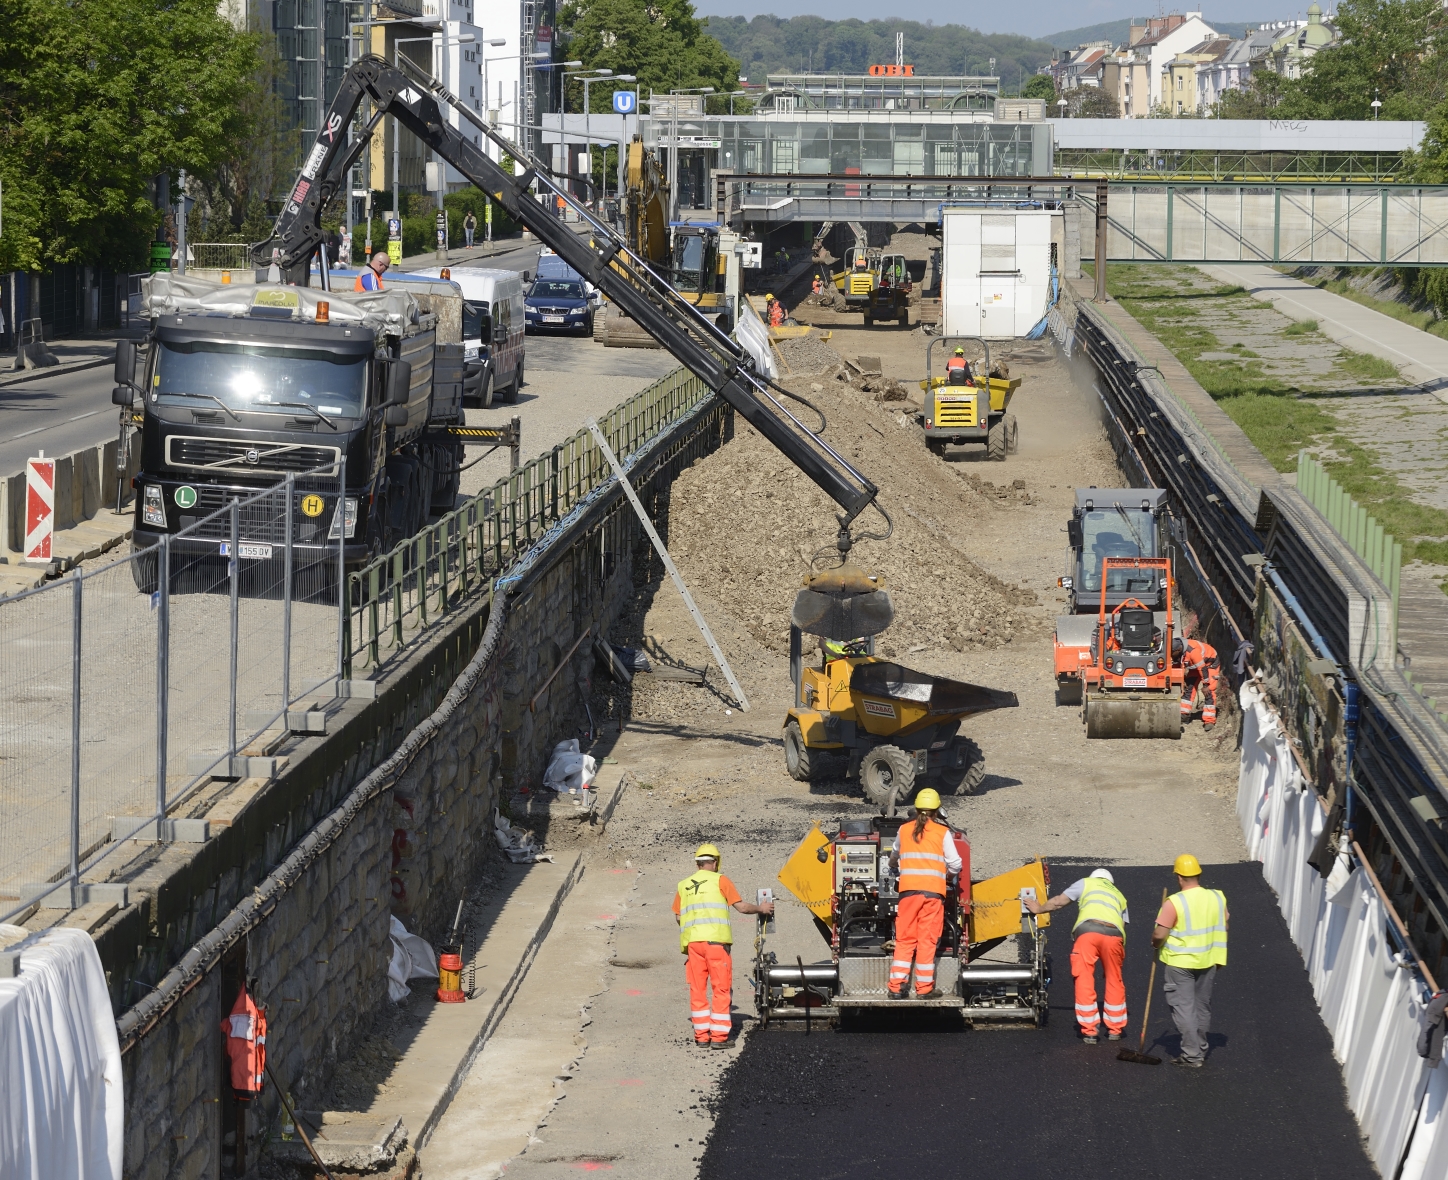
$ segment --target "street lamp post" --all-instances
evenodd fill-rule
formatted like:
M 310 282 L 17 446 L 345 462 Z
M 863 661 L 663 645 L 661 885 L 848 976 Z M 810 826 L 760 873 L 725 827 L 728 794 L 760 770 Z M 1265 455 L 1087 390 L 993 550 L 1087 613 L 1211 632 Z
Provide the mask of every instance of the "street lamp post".
M 1370 105 L 1373 110 L 1373 115 L 1374 121 L 1378 119 L 1380 109 L 1383 105 L 1379 97 L 1379 92 L 1375 87 L 1375 95 L 1374 99 Z
M 1066 108 L 1069 106 L 1068 101 L 1063 95 L 1056 103 L 1059 109 L 1059 118 L 1066 118 Z
M 560 119 L 560 139 L 566 146 L 566 84 L 568 79 L 575 76 L 581 78 L 584 91 L 583 101 L 585 118 L 585 145 L 587 160 L 588 189 L 593 189 L 592 174 L 591 110 L 588 87 L 595 82 L 613 79 L 613 71 L 607 67 L 564 74 L 563 113 Z M 597 210 L 596 199 L 593 204 Z

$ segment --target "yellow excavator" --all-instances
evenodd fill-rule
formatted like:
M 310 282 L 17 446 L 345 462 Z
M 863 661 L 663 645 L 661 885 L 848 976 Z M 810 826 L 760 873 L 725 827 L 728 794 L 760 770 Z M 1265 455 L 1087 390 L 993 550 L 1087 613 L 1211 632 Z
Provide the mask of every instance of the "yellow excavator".
M 640 136 L 633 137 L 626 154 L 624 212 L 625 234 L 629 247 L 688 302 L 707 315 L 718 315 L 725 307 L 723 290 L 726 260 L 719 252 L 718 226 L 668 222 L 669 186 L 654 155 L 647 151 Z M 609 347 L 659 347 L 649 334 L 609 303 L 595 321 L 595 339 Z

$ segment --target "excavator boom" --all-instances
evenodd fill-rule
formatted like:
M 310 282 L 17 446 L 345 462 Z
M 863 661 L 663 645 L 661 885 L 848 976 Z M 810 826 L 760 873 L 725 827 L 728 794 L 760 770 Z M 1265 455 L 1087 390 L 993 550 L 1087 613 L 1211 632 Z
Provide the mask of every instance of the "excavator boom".
M 321 216 L 328 202 L 344 187 L 349 170 L 383 117 L 392 116 L 477 187 L 493 195 L 511 215 L 603 293 L 755 427 L 840 506 L 840 548 L 849 549 L 848 525 L 876 500 L 876 486 L 798 419 L 754 370 L 750 356 L 679 295 L 655 268 L 635 253 L 613 231 L 576 204 L 527 153 L 501 135 L 434 80 L 409 73 L 372 55 L 349 67 L 270 238 L 253 249 L 258 263 L 278 265 L 285 280 L 307 286 L 312 258 L 323 242 Z M 527 165 L 519 175 L 513 175 L 444 118 L 442 104 L 450 105 L 503 153 Z M 535 183 L 544 202 L 562 197 L 591 229 L 588 238 L 575 233 L 529 191 Z M 349 131 L 364 100 L 373 108 L 356 139 L 349 143 Z

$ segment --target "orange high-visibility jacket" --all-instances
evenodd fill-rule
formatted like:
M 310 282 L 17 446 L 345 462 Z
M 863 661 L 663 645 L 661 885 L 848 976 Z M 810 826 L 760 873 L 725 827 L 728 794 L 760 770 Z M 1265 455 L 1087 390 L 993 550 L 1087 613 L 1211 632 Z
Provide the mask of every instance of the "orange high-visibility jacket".
M 221 1022 L 221 1028 L 226 1039 L 226 1050 L 230 1060 L 230 1074 L 231 1084 L 238 1098 L 247 1098 L 262 1090 L 265 1070 L 267 1018 L 242 986 L 230 1016 Z
M 944 852 L 944 841 L 948 831 L 946 826 L 931 820 L 926 826 L 919 840 L 915 839 L 915 823 L 910 822 L 900 828 L 898 834 L 900 844 L 898 889 L 901 894 L 914 891 L 928 892 L 944 897 L 947 891 L 947 868 Z

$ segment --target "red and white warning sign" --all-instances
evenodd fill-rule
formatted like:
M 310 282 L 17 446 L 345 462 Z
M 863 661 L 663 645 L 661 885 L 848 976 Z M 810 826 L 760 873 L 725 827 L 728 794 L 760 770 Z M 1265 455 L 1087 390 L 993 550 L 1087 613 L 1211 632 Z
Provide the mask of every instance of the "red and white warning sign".
M 29 562 L 49 563 L 52 557 L 55 491 L 55 460 L 40 457 L 27 460 L 27 483 L 25 524 L 24 561 Z

